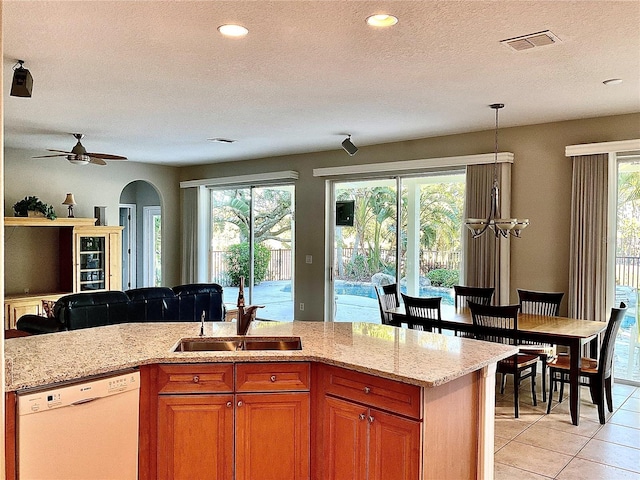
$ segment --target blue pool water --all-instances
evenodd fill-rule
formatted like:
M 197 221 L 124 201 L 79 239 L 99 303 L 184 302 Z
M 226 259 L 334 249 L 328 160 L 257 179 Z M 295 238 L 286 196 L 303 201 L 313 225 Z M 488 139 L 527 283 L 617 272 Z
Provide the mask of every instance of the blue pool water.
M 376 299 L 375 288 L 373 284 L 365 283 L 354 283 L 342 281 L 336 281 L 335 286 L 335 293 L 339 295 L 351 295 L 371 298 Z M 421 287 L 418 296 L 423 297 L 434 297 L 438 296 L 443 298 L 444 304 L 453 305 L 454 303 L 454 299 L 452 289 L 436 287 Z M 400 291 L 406 294 L 406 286 L 401 286 Z

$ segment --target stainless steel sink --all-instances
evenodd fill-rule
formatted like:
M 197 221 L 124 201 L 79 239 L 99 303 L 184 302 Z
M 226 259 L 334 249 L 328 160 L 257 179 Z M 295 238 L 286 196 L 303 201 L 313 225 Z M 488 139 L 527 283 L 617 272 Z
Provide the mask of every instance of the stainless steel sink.
M 283 351 L 302 350 L 302 343 L 300 337 L 237 337 L 233 338 L 193 338 L 181 339 L 173 350 L 175 352 L 223 351 L 243 351 L 278 350 Z

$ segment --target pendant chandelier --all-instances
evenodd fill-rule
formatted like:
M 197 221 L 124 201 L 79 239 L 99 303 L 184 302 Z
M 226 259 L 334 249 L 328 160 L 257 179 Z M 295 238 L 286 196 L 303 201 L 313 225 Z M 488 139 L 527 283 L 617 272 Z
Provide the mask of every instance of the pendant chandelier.
M 490 229 L 494 233 L 496 237 L 502 237 L 506 238 L 510 236 L 520 237 L 521 231 L 529 225 L 529 219 L 505 218 L 495 218 L 500 216 L 499 207 L 498 156 L 498 111 L 504 107 L 504 104 L 496 103 L 489 106 L 495 110 L 495 144 L 494 173 L 493 184 L 491 190 L 490 207 L 488 215 L 486 219 L 471 218 L 465 220 L 465 224 L 470 230 L 472 234 L 472 238 L 477 238 L 481 236 Z

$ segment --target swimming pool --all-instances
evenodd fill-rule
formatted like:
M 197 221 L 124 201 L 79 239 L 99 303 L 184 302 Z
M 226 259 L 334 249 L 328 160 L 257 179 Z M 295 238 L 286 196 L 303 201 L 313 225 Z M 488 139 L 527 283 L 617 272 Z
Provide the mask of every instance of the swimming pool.
M 340 295 L 351 295 L 376 299 L 375 287 L 372 283 L 349 282 L 339 280 L 335 282 L 335 294 Z M 452 305 L 454 304 L 453 290 L 449 288 L 435 287 L 428 286 L 430 287 L 420 287 L 419 294 L 420 297 L 433 297 L 438 296 L 443 298 L 443 304 Z M 406 294 L 406 286 L 401 286 L 400 291 Z

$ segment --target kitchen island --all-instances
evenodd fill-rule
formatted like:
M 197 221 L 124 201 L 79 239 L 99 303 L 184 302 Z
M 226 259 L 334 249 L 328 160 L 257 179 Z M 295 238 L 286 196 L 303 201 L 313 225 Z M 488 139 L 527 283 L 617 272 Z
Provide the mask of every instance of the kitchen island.
M 332 424 L 328 417 L 346 404 L 365 408 L 370 422 L 392 413 L 401 420 L 410 420 L 419 426 L 418 448 L 414 478 L 456 478 L 464 477 L 492 478 L 495 368 L 497 361 L 517 352 L 515 347 L 367 323 L 277 322 L 253 322 L 249 336 L 278 337 L 300 337 L 303 349 L 287 351 L 240 351 L 172 352 L 181 338 L 198 338 L 200 323 L 152 323 L 124 324 L 6 340 L 5 346 L 7 391 L 12 392 L 55 384 L 109 373 L 132 367 L 142 369 L 141 409 L 140 478 L 162 477 L 155 464 L 157 455 L 158 416 L 170 399 L 157 379 L 164 373 L 168 385 L 177 369 L 236 368 L 242 363 L 262 370 L 275 362 L 294 367 L 297 376 L 301 366 L 309 365 L 310 377 L 304 388 L 289 386 L 287 392 L 299 393 L 306 389 L 308 400 L 309 470 L 299 478 L 331 478 L 336 475 L 327 464 L 331 443 L 326 441 Z M 234 337 L 235 323 L 207 323 L 204 337 Z M 235 383 L 226 394 L 238 398 L 241 371 L 231 369 Z M 405 411 L 396 401 L 399 395 L 409 403 L 417 398 L 418 404 Z M 386 400 L 375 400 L 376 390 L 390 392 Z M 360 382 L 367 396 L 357 396 Z M 193 375 L 193 382 L 199 382 L 203 375 Z M 376 478 L 367 465 L 368 478 Z M 352 398 L 344 391 L 354 388 Z M 250 379 L 256 372 L 243 374 Z M 376 456 L 367 450 L 367 458 Z M 238 464 L 235 478 L 240 478 Z

